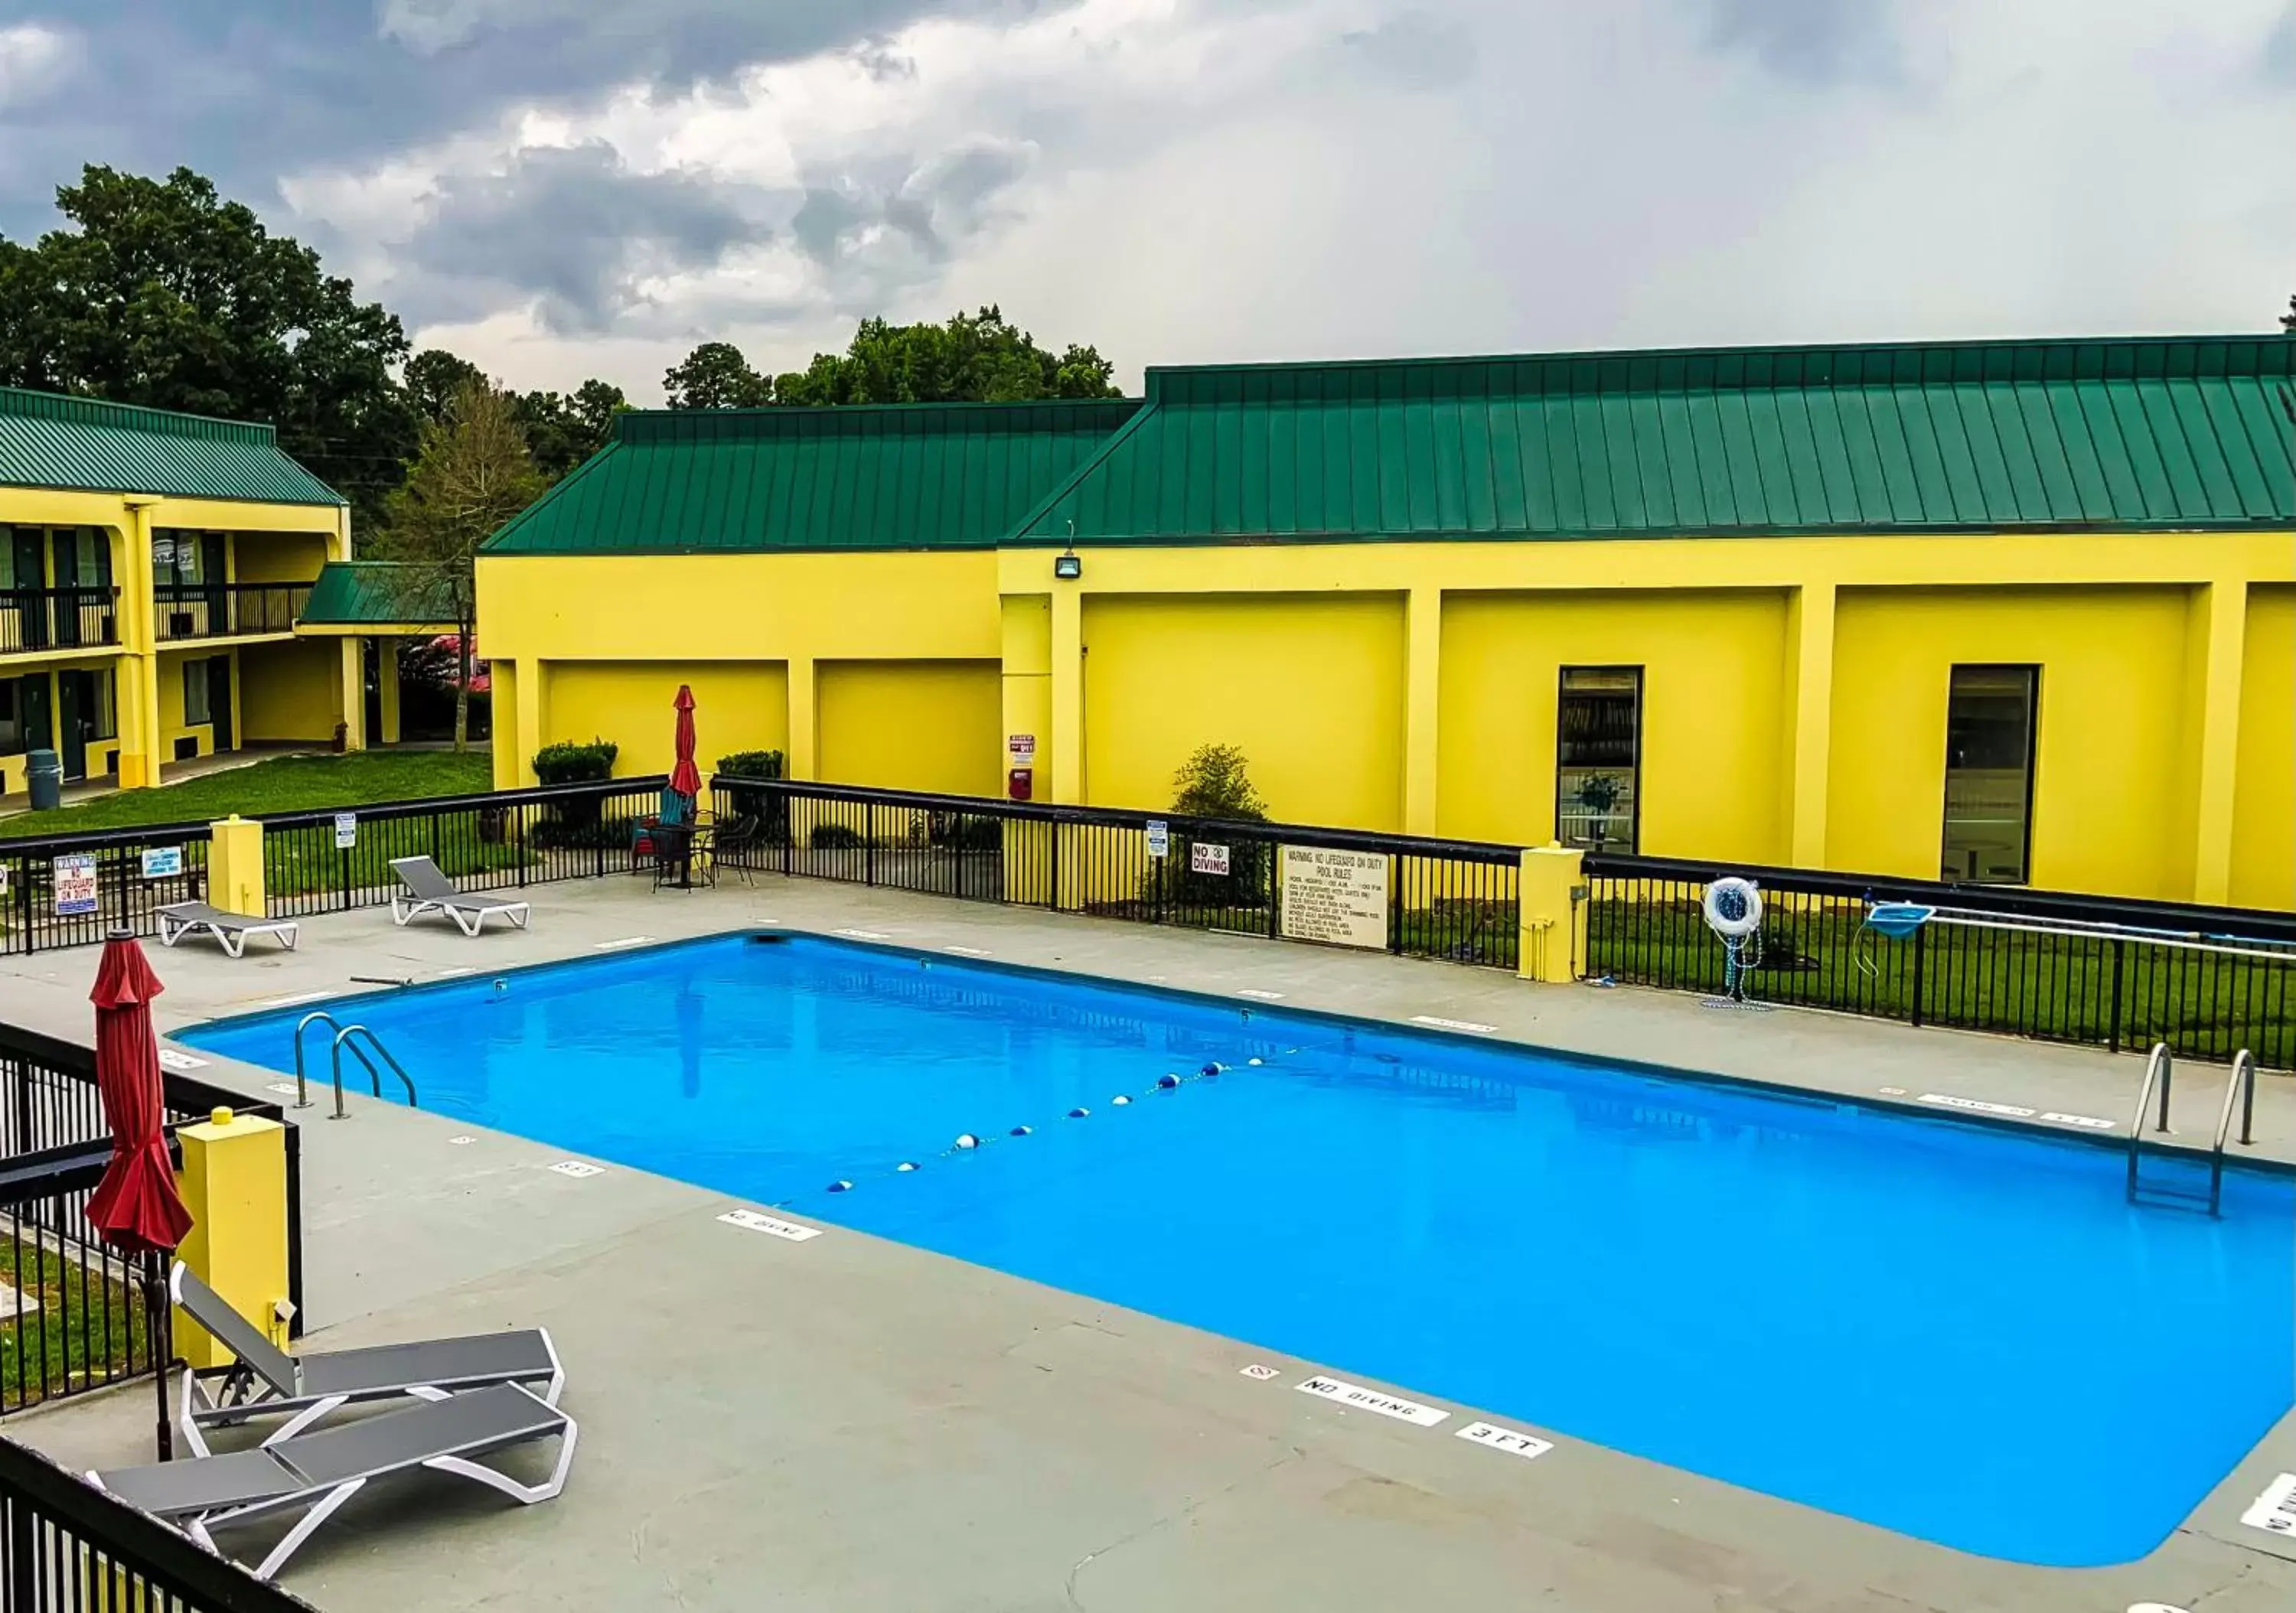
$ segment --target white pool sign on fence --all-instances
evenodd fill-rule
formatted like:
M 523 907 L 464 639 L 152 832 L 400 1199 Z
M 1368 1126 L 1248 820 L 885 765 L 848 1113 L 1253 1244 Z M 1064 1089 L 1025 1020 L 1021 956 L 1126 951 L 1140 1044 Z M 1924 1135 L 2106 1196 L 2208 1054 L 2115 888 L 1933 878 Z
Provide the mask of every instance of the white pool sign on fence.
M 347 850 L 356 847 L 357 838 L 357 818 L 354 812 L 338 812 L 333 818 L 333 839 L 336 848 Z
M 1168 822 L 1150 819 L 1145 825 L 1147 856 L 1159 860 L 1169 855 L 1169 830 Z
M 179 876 L 184 872 L 183 848 L 179 846 L 145 847 L 140 855 L 140 875 L 145 881 Z
M 1230 849 L 1227 846 L 1201 842 L 1192 842 L 1190 847 L 1190 867 L 1193 873 L 1225 876 L 1230 873 Z
M 52 864 L 53 913 L 59 916 L 94 915 L 98 910 L 97 859 L 94 854 L 78 853 L 55 856 Z

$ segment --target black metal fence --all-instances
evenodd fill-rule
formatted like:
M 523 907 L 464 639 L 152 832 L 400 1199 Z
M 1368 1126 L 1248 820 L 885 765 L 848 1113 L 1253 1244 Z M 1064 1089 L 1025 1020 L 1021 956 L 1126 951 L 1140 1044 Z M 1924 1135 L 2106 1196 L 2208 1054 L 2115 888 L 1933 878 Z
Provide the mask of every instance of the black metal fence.
M 636 825 L 657 810 L 665 778 L 652 777 L 366 806 L 348 813 L 307 812 L 264 816 L 264 861 L 269 910 L 274 916 L 299 916 L 388 903 L 398 884 L 389 864 L 396 858 L 427 855 L 463 889 L 494 889 L 630 872 L 638 867 Z M 0 839 L 0 955 L 93 944 L 120 925 L 140 936 L 156 935 L 160 906 L 206 897 L 211 831 L 203 822 L 38 839 Z
M 95 943 L 121 924 L 143 937 L 156 933 L 156 910 L 170 903 L 203 899 L 210 830 L 202 823 L 135 829 L 34 840 L 0 839 L 0 955 Z
M 720 776 L 711 785 L 720 865 L 1160 924 L 1300 939 L 1325 938 L 1316 914 L 1286 909 L 1280 864 L 1286 850 L 1353 854 L 1386 880 L 1384 947 L 1394 954 L 1513 968 L 1517 961 L 1519 847 L 1284 824 L 1207 820 L 1133 812 Z
M 90 1049 L 0 1022 L 0 1281 L 14 1298 L 0 1299 L 0 1415 L 151 1373 L 167 1349 L 164 1330 L 155 1341 L 144 1306 L 136 1263 L 95 1239 L 85 1214 L 87 1197 L 101 1177 L 111 1150 Z M 182 1072 L 162 1072 L 168 1128 L 206 1119 L 218 1107 L 285 1122 L 278 1105 L 253 1102 Z M 299 1132 L 286 1124 L 289 1297 L 302 1308 Z
M 99 647 L 118 643 L 118 587 L 111 586 L 0 589 L 0 655 L 53 648 Z
M 35 1452 L 0 1437 L 0 1603 L 11 1613 L 311 1613 L 310 1605 L 198 1546 L 184 1535 L 57 1467 Z
M 1707 881 L 1727 873 L 1754 879 L 1764 902 L 1759 958 L 1743 980 L 1747 997 L 1906 1021 L 2124 1049 L 2167 1042 L 2178 1055 L 2226 1062 L 2243 1047 L 2275 1069 L 2296 1064 L 2296 915 L 2092 897 L 2034 890 L 1607 855 L 1587 856 L 1587 975 L 1669 989 L 1715 993 L 1724 988 L 1725 951 L 1702 918 L 1701 897 Z M 1908 902 L 1982 915 L 1978 924 L 1928 923 L 1901 939 L 1882 936 L 1863 922 L 1871 902 Z M 2082 933 L 2087 926 L 2115 926 L 2120 934 Z
M 631 872 L 636 868 L 637 824 L 657 811 L 666 778 L 655 776 L 594 784 L 570 785 L 364 806 L 354 811 L 280 815 L 263 817 L 266 888 L 274 916 L 299 916 L 387 903 L 398 884 L 390 864 L 395 859 L 426 855 L 463 890 L 489 890 Z

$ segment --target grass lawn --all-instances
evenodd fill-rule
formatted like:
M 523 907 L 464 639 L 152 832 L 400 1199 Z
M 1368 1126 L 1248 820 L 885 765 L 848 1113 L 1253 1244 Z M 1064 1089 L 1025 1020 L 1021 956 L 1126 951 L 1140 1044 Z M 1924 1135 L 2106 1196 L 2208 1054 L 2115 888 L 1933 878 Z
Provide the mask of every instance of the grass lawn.
M 0 1409 L 12 1410 L 39 1402 L 53 1392 L 104 1382 L 149 1361 L 146 1321 L 141 1290 L 126 1281 L 115 1260 L 106 1260 L 102 1270 L 81 1266 L 29 1234 L 20 1238 L 0 1236 L 0 1279 L 39 1303 L 38 1312 L 0 1322 Z
M 365 752 L 337 756 L 281 757 L 177 783 L 148 790 L 122 790 L 57 809 L 0 818 L 0 839 L 50 836 L 149 824 L 207 822 L 236 812 L 242 815 L 351 807 L 379 802 L 481 792 L 491 788 L 491 762 L 481 748 L 458 755 L 447 752 Z

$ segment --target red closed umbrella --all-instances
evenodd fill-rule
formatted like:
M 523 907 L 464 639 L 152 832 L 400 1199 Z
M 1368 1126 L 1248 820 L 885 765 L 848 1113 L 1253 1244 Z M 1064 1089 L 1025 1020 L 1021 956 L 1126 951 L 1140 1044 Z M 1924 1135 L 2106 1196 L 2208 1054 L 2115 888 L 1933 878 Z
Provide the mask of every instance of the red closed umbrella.
M 697 799 L 702 784 L 695 760 L 696 735 L 693 714 L 696 704 L 689 685 L 682 684 L 673 704 L 677 714 L 676 731 L 676 761 L 669 781 L 669 788 L 691 799 Z
M 190 1229 L 193 1219 L 177 1190 L 164 1131 L 162 1078 L 151 1018 L 151 1001 L 164 989 L 135 938 L 117 934 L 105 944 L 91 998 L 96 1008 L 96 1061 L 98 1084 L 113 1143 L 111 1158 L 85 1213 L 106 1242 L 133 1253 L 174 1250 Z
M 106 941 L 91 998 L 96 1008 L 96 1075 L 103 1109 L 112 1134 L 112 1155 L 86 1206 L 86 1214 L 104 1241 L 142 1259 L 149 1344 L 158 1368 L 156 1444 L 162 1460 L 173 1456 L 167 1391 L 173 1354 L 162 1263 L 192 1227 L 192 1217 L 177 1189 L 165 1133 L 163 1083 L 151 1018 L 151 1003 L 163 989 L 135 938 L 118 930 Z

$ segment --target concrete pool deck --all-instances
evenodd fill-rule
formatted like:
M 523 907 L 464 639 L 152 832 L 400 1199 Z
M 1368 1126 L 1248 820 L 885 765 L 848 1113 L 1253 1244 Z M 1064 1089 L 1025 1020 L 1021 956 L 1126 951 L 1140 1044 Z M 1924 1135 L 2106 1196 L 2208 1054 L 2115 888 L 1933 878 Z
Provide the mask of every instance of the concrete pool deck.
M 1972 1557 L 1562 1437 L 1534 1462 L 1453 1437 L 1473 1408 L 1425 1429 L 1292 1392 L 1318 1366 L 839 1227 L 799 1244 L 720 1223 L 736 1200 L 616 1166 L 581 1180 L 549 1172 L 564 1150 L 354 1095 L 348 1122 L 304 1110 L 308 1324 L 321 1348 L 515 1324 L 549 1326 L 570 1370 L 566 1404 L 585 1432 L 566 1494 L 534 1510 L 439 1478 L 364 1495 L 314 1538 L 283 1580 L 331 1613 L 490 1607 L 1053 1610 L 1551 1607 L 1603 1613 L 1693 1609 L 2120 1609 L 2148 1601 L 2208 1613 L 2282 1613 L 2296 1601 L 2296 1545 L 2239 1521 L 2276 1473 L 2296 1472 L 2296 1416 L 2284 1421 L 2172 1538 L 2144 1562 L 2102 1570 L 2043 1570 Z M 873 890 L 767 878 L 690 896 L 617 880 L 537 888 L 534 929 L 466 939 L 442 924 L 397 929 L 379 910 L 308 921 L 301 951 L 228 961 L 197 943 L 152 954 L 169 989 L 158 1003 L 162 1028 L 366 987 L 352 975 L 428 979 L 769 922 L 907 946 L 1382 1019 L 1480 1024 L 1498 1038 L 1886 1101 L 1939 1095 L 2126 1124 L 2142 1065 L 2136 1058 L 1801 1012 L 1717 1010 L 1661 993 L 1528 986 L 1497 971 L 1070 918 Z M 75 1467 L 149 1460 L 149 1386 L 129 1388 L 0 1423 Z M 0 983 L 10 1020 L 85 1039 L 93 949 L 6 959 Z M 2257 1155 L 2296 1161 L 2296 1089 L 2273 1077 L 2259 1095 Z M 2213 1132 L 2225 1072 L 2193 1066 L 2177 1085 L 2174 1123 L 2185 1141 Z M 279 1077 L 213 1059 L 200 1075 L 265 1098 Z

